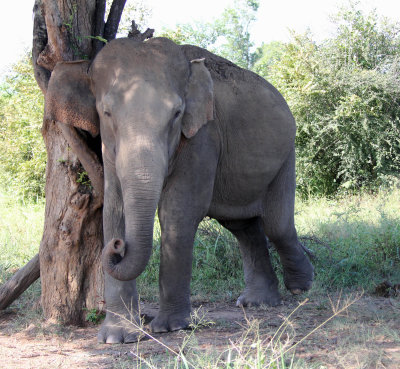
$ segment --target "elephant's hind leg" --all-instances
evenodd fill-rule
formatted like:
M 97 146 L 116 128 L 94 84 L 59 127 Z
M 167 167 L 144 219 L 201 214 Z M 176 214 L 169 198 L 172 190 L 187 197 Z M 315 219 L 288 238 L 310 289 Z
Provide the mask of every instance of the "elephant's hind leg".
M 311 288 L 314 274 L 313 267 L 300 245 L 294 223 L 295 182 L 295 156 L 294 149 L 276 177 L 269 186 L 265 202 L 265 206 L 263 220 L 265 233 L 274 244 L 280 256 L 284 271 L 284 281 L 286 288 L 290 290 L 293 294 L 298 294 Z
M 269 256 L 267 240 L 262 225 L 261 218 L 255 218 L 243 221 L 239 221 L 221 222 L 221 224 L 233 233 L 238 240 L 243 262 L 245 282 L 245 288 L 243 292 L 237 300 L 237 306 L 247 306 L 264 304 L 275 306 L 281 303 L 281 299 L 278 290 L 278 281 L 271 264 Z

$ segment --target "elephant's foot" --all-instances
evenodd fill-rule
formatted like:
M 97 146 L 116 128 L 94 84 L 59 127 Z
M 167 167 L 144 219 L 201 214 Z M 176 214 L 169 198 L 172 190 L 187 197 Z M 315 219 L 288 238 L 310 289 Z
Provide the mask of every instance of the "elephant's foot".
M 187 329 L 189 326 L 189 313 L 177 313 L 169 314 L 160 312 L 154 319 L 151 323 L 151 328 L 152 332 L 157 333 L 162 333 L 184 329 Z
M 288 258 L 283 262 L 284 270 L 284 282 L 286 287 L 292 294 L 297 295 L 309 290 L 311 288 L 314 276 L 314 269 L 308 258 L 304 255 L 297 260 L 292 260 Z
M 280 295 L 277 289 L 269 290 L 266 289 L 262 290 L 252 290 L 246 288 L 240 296 L 236 302 L 236 306 L 241 307 L 246 307 L 263 305 L 274 306 L 280 305 L 282 302 Z
M 130 343 L 137 342 L 143 335 L 139 328 L 141 325 L 140 319 L 138 316 L 133 319 L 129 319 L 124 317 L 109 313 L 108 312 L 106 318 L 100 328 L 98 335 L 98 342 L 101 343 L 113 344 L 118 343 Z

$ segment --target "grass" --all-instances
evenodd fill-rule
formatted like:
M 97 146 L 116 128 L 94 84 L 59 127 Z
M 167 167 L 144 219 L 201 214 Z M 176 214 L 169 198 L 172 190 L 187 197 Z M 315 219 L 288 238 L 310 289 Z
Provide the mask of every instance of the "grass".
M 4 194 L 0 193 L 0 283 L 4 281 L 4 277 L 9 271 L 13 271 L 26 263 L 38 252 L 43 230 L 44 214 L 44 203 L 42 202 L 35 204 L 25 204 L 16 202 L 10 197 Z
M 400 190 L 394 189 L 373 195 L 367 194 L 337 199 L 314 199 L 297 202 L 295 215 L 298 232 L 303 243 L 312 250 L 317 258 L 313 261 L 316 271 L 315 285 L 309 295 L 315 300 L 309 310 L 316 316 L 328 314 L 331 303 L 326 295 L 327 290 L 334 294 L 343 289 L 352 292 L 363 290 L 370 292 L 385 279 L 400 284 Z M 393 314 L 399 314 L 400 305 L 397 299 L 392 301 L 392 311 L 373 309 L 366 314 L 368 321 L 357 320 L 362 315 L 358 307 L 346 315 L 336 314 L 348 301 L 339 306 L 332 304 L 332 316 L 340 316 L 327 328 L 319 328 L 317 332 L 313 332 L 314 327 L 296 337 L 295 329 L 296 319 L 292 322 L 289 315 L 280 327 L 270 327 L 261 321 L 248 319 L 240 331 L 244 332 L 227 341 L 223 351 L 211 347 L 206 350 L 198 344 L 197 335 L 202 323 L 195 323 L 193 331 L 185 332 L 181 345 L 172 352 L 157 353 L 150 358 L 141 356 L 141 342 L 132 353 L 136 359 L 118 359 L 117 368 L 132 367 L 133 363 L 139 368 L 189 368 L 193 367 L 234 369 L 239 368 L 301 369 L 323 368 L 325 364 L 313 364 L 294 353 L 293 346 L 303 342 L 304 337 L 311 332 L 317 342 L 340 341 L 332 350 L 342 368 L 356 357 L 361 362 L 348 367 L 362 367 L 376 361 L 377 365 L 385 360 L 384 346 L 379 347 L 379 357 L 372 358 L 368 350 L 380 339 L 400 343 L 396 322 Z M 193 302 L 234 301 L 243 287 L 243 280 L 240 254 L 234 237 L 210 218 L 201 223 L 196 239 L 194 249 L 192 288 L 192 298 Z M 44 204 L 20 204 L 3 194 L 0 198 L 0 284 L 8 279 L 13 272 L 27 262 L 38 252 L 43 226 Z M 145 271 L 139 278 L 138 285 L 141 298 L 148 301 L 158 301 L 158 277 L 160 242 L 160 227 L 155 222 L 153 255 Z M 40 295 L 40 284 L 38 281 L 12 305 L 20 311 L 14 325 L 27 326 L 33 321 L 42 322 L 40 308 L 32 307 Z M 276 251 L 271 251 L 273 265 L 281 279 L 281 269 Z M 218 327 L 209 329 L 236 329 L 218 322 Z
M 40 241 L 42 236 L 44 219 L 44 202 L 34 203 L 26 203 L 16 202 L 12 197 L 0 192 L 0 285 L 8 280 L 14 272 L 27 263 L 39 250 Z M 41 318 L 41 309 L 38 303 L 41 291 L 40 280 L 36 280 L 11 306 L 13 308 L 17 308 L 19 312 L 18 316 L 13 320 L 13 326 L 10 331 L 28 326 L 32 320 L 37 321 Z
M 370 293 L 377 284 L 385 280 L 400 284 L 400 190 L 394 189 L 390 191 L 382 191 L 374 195 L 365 194 L 337 199 L 322 198 L 305 201 L 297 200 L 295 218 L 299 235 L 303 243 L 314 252 L 316 258 L 313 262 L 316 270 L 314 289 L 329 290 L 362 288 Z M 212 219 L 205 219 L 201 224 L 196 237 L 194 248 L 192 291 L 193 298 L 199 300 L 231 301 L 239 295 L 243 287 L 242 263 L 235 238 Z M 30 260 L 38 251 L 43 227 L 44 203 L 26 204 L 15 202 L 8 196 L 0 193 L 0 283 L 4 282 L 10 274 Z M 160 226 L 155 222 L 153 255 L 144 273 L 140 276 L 138 284 L 142 298 L 149 300 L 158 300 L 158 276 L 160 245 Z M 279 278 L 281 278 L 281 268 L 276 251 L 271 251 L 271 257 Z
M 43 231 L 44 215 L 44 202 L 25 204 L 19 202 L 15 202 L 10 196 L 0 193 L 0 283 L 2 283 L 13 273 L 19 268 L 26 264 L 39 250 L 39 246 Z
M 193 297 L 198 300 L 230 300 L 236 297 L 236 293 L 243 288 L 243 277 L 240 253 L 233 235 L 222 227 L 213 219 L 206 218 L 201 224 L 198 230 L 194 245 L 194 255 L 192 269 L 192 281 L 191 288 Z M 158 300 L 158 272 L 159 268 L 161 235 L 160 226 L 156 218 L 154 229 L 154 236 L 152 256 L 148 265 L 143 273 L 138 279 L 138 286 L 140 295 L 148 300 Z
M 400 282 L 400 191 L 396 189 L 391 191 L 383 191 L 375 195 L 362 195 L 333 200 L 322 199 L 312 200 L 308 202 L 298 202 L 296 209 L 296 223 L 299 234 L 305 244 L 315 252 L 317 258 L 314 262 L 316 269 L 316 285 L 324 289 L 351 288 L 362 288 L 369 292 L 373 290 L 377 284 L 385 280 Z
M 308 299 L 303 301 L 284 318 L 280 326 L 272 332 L 262 326 L 262 320 L 255 318 L 248 318 L 244 312 L 245 322 L 240 326 L 241 335 L 231 335 L 225 346 L 217 349 L 213 346 L 204 350 L 198 342 L 197 334 L 201 335 L 201 329 L 212 326 L 216 323 L 208 320 L 202 309 L 194 310 L 192 316 L 191 331 L 185 331 L 179 348 L 170 346 L 146 331 L 142 326 L 132 323 L 137 331 L 148 338 L 153 346 L 157 346 L 165 352 L 150 356 L 143 354 L 142 346 L 139 342 L 134 349 L 130 351 L 133 357 L 127 361 L 121 362 L 119 368 L 127 367 L 135 365 L 136 368 L 151 369 L 160 368 L 206 368 L 215 369 L 219 368 L 236 369 L 305 369 L 315 367 L 307 364 L 301 359 L 295 357 L 296 348 L 301 345 L 312 336 L 335 318 L 339 317 L 362 297 L 358 294 L 344 298 L 339 296 L 337 301 L 332 302 L 332 311 L 330 316 L 323 320 L 314 328 L 307 331 L 303 330 L 300 337 L 296 331 L 295 324 L 296 315 L 302 313 L 302 308 L 307 304 Z
M 317 256 L 313 262 L 316 272 L 314 290 L 329 291 L 340 289 L 361 289 L 372 292 L 377 285 L 386 280 L 400 284 L 400 189 L 394 189 L 390 191 L 382 191 L 377 194 L 365 194 L 334 199 L 319 198 L 306 201 L 298 200 L 296 204 L 295 220 L 300 240 Z M 234 300 L 243 288 L 243 274 L 240 254 L 235 238 L 214 220 L 206 218 L 199 227 L 194 247 L 192 294 L 194 299 L 221 300 Z M 159 255 L 160 249 L 160 229 L 156 221 L 153 254 L 147 269 L 140 278 L 139 286 L 141 295 L 146 298 L 157 300 Z M 282 285 L 282 269 L 276 251 L 272 250 L 271 255 L 272 261 Z

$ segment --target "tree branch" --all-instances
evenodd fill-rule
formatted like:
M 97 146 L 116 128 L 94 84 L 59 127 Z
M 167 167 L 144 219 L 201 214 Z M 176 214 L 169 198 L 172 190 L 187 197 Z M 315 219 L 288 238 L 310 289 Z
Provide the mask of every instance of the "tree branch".
M 128 34 L 128 38 L 131 38 L 135 40 L 142 41 L 142 42 L 149 38 L 153 37 L 154 31 L 154 29 L 147 28 L 147 30 L 143 33 L 140 32 L 134 20 L 132 20 L 131 25 L 131 29 Z
M 70 45 L 67 30 L 62 21 L 57 2 L 53 0 L 43 0 L 44 8 L 44 15 L 47 31 L 48 43 L 37 59 L 37 64 L 42 67 L 50 71 L 52 71 L 57 62 L 62 61 L 68 61 L 73 60 L 73 53 L 69 46 Z
M 122 14 L 126 1 L 127 0 L 114 0 L 111 6 L 109 15 L 108 16 L 104 31 L 104 38 L 108 41 L 112 41 L 110 40 L 115 39 L 118 29 L 119 24 Z
M 42 67 L 37 64 L 37 60 L 40 54 L 45 48 L 48 42 L 47 31 L 45 21 L 43 14 L 43 0 L 36 0 L 34 6 L 33 10 L 34 18 L 33 35 L 32 54 L 32 60 L 34 71 L 35 78 L 38 84 L 41 89 L 43 94 L 45 94 L 47 90 L 48 83 L 50 78 L 50 71 Z
M 1 286 L 0 291 L 0 310 L 6 309 L 9 305 L 21 295 L 32 283 L 38 279 L 40 275 L 39 254 L 36 254 L 25 266 L 20 269 L 5 283 Z
M 95 27 L 95 31 L 94 36 L 97 37 L 97 36 L 104 37 L 104 30 L 105 24 L 104 19 L 106 7 L 106 0 L 96 0 L 96 4 Z M 92 61 L 94 58 L 104 45 L 104 42 L 101 41 L 97 39 L 93 39 L 93 47 L 91 57 Z
M 90 180 L 93 187 L 95 197 L 102 203 L 103 199 L 104 190 L 103 177 L 103 169 L 102 165 L 96 155 L 88 146 L 86 142 L 78 133 L 74 127 L 63 123 L 57 122 L 58 127 L 59 127 L 72 150 L 76 154 L 78 158 L 85 170 L 88 174 Z

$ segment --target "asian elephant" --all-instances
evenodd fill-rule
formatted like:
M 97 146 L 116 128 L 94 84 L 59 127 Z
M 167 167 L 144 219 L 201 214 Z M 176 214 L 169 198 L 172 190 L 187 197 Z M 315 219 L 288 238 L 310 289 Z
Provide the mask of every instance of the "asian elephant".
M 105 244 L 102 259 L 106 277 L 105 294 L 107 314 L 98 334 L 99 341 L 108 343 L 131 342 L 137 339 L 132 326 L 123 318 L 131 316 L 128 310 L 138 315 L 138 298 L 135 279 L 143 272 L 151 254 L 154 218 L 157 210 L 162 232 L 159 280 L 160 305 L 158 314 L 151 323 L 152 332 L 164 332 L 187 328 L 191 308 L 190 287 L 193 242 L 198 225 L 205 216 L 214 218 L 237 237 L 243 261 L 245 288 L 236 303 L 241 306 L 262 304 L 277 305 L 282 301 L 278 291 L 278 281 L 270 262 L 267 246 L 267 238 L 273 242 L 283 265 L 285 286 L 295 294 L 310 289 L 313 278 L 313 268 L 299 243 L 294 223 L 295 177 L 295 121 L 284 99 L 275 88 L 259 76 L 201 48 L 187 45 L 180 46 L 165 38 L 153 38 L 145 42 L 123 39 L 111 40 L 92 61 L 58 63 L 52 74 L 46 98 L 45 118 L 74 126 L 96 134 L 101 133 L 105 181 L 103 219 Z

